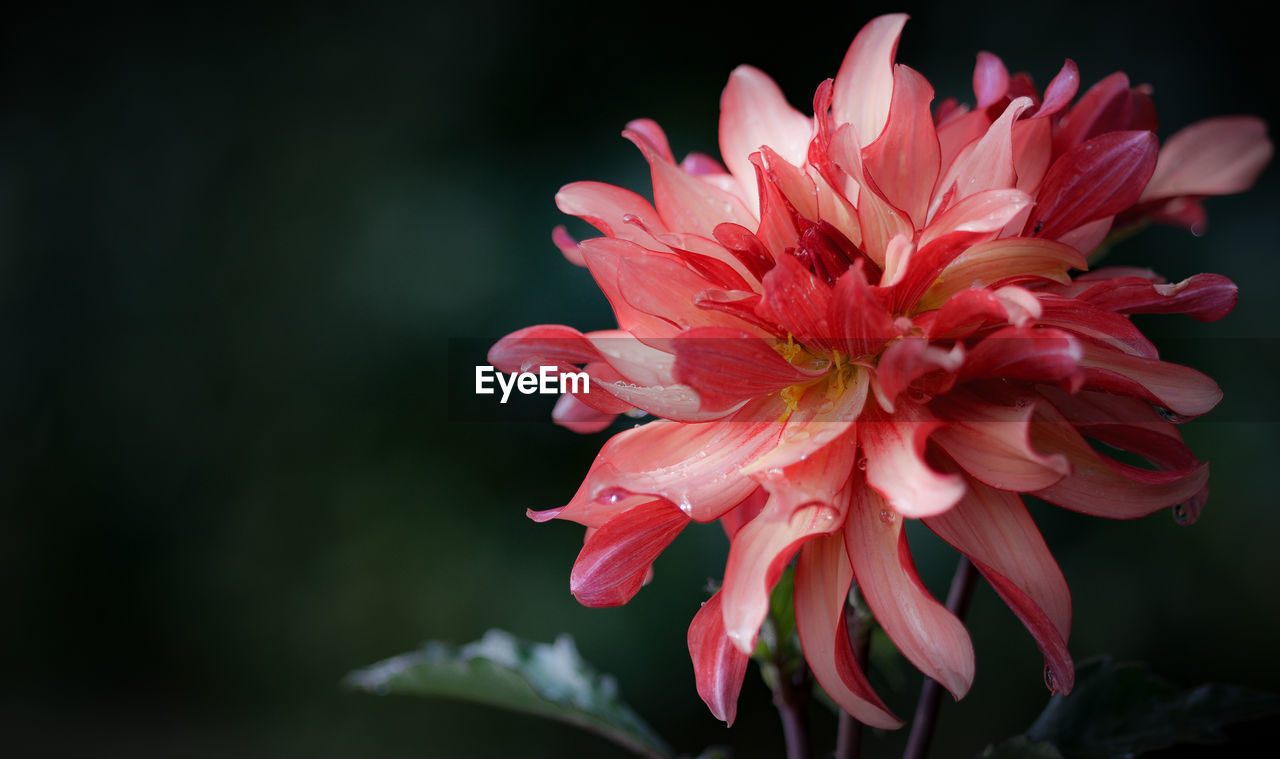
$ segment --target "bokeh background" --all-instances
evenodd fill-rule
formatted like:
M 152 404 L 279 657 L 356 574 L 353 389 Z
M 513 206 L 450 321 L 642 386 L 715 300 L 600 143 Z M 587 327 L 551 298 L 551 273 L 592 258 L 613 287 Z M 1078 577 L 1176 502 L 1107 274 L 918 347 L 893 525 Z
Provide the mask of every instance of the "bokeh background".
M 584 178 L 648 190 L 646 165 L 618 133 L 629 118 L 654 117 L 667 129 L 676 152 L 715 151 L 718 96 L 729 70 L 746 61 L 771 73 L 802 109 L 865 20 L 902 4 L 729 6 L 703 11 L 692 5 L 476 3 L 71 8 L 37 4 L 11 11 L 0 29 L 0 753 L 15 756 L 349 757 L 626 756 L 618 748 L 576 730 L 466 704 L 353 694 L 339 686 L 343 673 L 435 638 L 464 643 L 497 626 L 540 641 L 571 631 L 587 659 L 618 677 L 627 700 L 682 751 L 728 742 L 744 757 L 780 755 L 782 738 L 766 692 L 751 671 L 737 725 L 726 732 L 696 698 L 684 632 L 727 550 L 719 528 L 688 529 L 657 565 L 657 580 L 624 609 L 584 610 L 568 595 L 567 576 L 582 535 L 574 525 L 529 523 L 523 511 L 560 504 L 570 496 L 605 436 L 578 437 L 549 423 L 550 400 L 480 416 L 455 389 L 471 382 L 474 346 L 533 322 L 612 327 L 603 297 L 550 243 L 557 187 Z M 1184 434 L 1214 468 L 1212 501 L 1199 524 L 1181 529 L 1168 514 L 1114 524 L 1040 507 L 1034 511 L 1075 592 L 1074 654 L 1139 659 L 1184 685 L 1212 679 L 1280 691 L 1276 470 L 1280 219 L 1275 167 L 1249 195 L 1211 200 L 1207 235 L 1155 228 L 1116 250 L 1115 260 L 1153 265 L 1175 280 L 1210 269 L 1241 284 L 1240 308 L 1217 326 L 1171 317 L 1145 321 L 1170 356 L 1214 374 L 1228 400 Z M 1230 3 L 1094 5 L 1055 1 L 914 6 L 898 58 L 927 74 L 940 94 L 967 97 L 974 53 L 986 48 L 1045 83 L 1070 55 L 1088 84 L 1119 68 L 1154 86 L 1164 135 L 1203 116 L 1249 111 L 1278 124 L 1269 27 Z M 980 667 L 970 697 L 944 708 L 935 755 L 961 758 L 1027 726 L 1047 698 L 1033 641 L 985 585 L 969 615 Z M 955 556 L 926 536 L 915 536 L 924 578 L 942 594 Z M 909 714 L 917 685 L 907 667 L 893 705 Z M 814 709 L 820 751 L 834 743 L 834 717 Z M 877 736 L 872 756 L 892 755 L 905 736 Z M 1237 755 L 1267 727 L 1233 731 Z

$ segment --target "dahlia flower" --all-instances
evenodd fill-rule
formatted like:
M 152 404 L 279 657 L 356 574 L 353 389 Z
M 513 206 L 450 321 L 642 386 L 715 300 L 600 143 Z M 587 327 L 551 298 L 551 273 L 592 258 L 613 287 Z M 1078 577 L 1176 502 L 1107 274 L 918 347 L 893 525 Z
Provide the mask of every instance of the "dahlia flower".
M 1182 443 L 1176 423 L 1208 412 L 1222 396 L 1213 379 L 1164 360 L 1128 317 L 1136 313 L 1184 313 L 1203 321 L 1219 320 L 1236 304 L 1236 285 L 1222 276 L 1203 273 L 1173 284 L 1137 268 L 1089 269 L 1089 256 L 1114 229 L 1150 220 L 1202 226 L 1200 199 L 1249 187 L 1272 155 L 1264 124 L 1251 116 L 1210 119 L 1180 131 L 1159 146 L 1150 90 L 1113 73 L 1076 98 L 1079 72 L 1069 59 L 1043 92 L 988 52 L 977 56 L 972 109 L 947 99 L 931 110 L 934 93 L 924 76 L 894 60 L 904 14 L 875 18 L 857 35 L 836 77 L 818 86 L 809 117 L 790 106 L 771 78 L 747 65 L 733 71 L 721 100 L 720 161 L 697 152 L 677 163 L 659 126 L 644 119 L 623 131 L 651 166 L 654 203 L 626 189 L 594 182 L 570 183 L 556 197 L 559 208 L 592 224 L 603 236 L 576 242 L 560 227 L 552 237 L 569 261 L 587 267 L 613 307 L 618 329 L 586 333 L 553 324 L 522 329 L 497 342 L 488 358 L 503 372 L 551 367 L 590 373 L 591 386 L 559 400 L 553 418 L 576 432 L 600 431 L 622 413 L 657 417 L 608 439 L 567 506 L 529 513 L 534 520 L 565 519 L 587 526 L 586 541 L 570 575 L 571 592 L 586 606 L 623 605 L 648 580 L 654 560 L 690 522 L 721 522 L 731 541 L 722 587 L 694 616 L 687 636 L 699 693 L 717 717 L 729 723 L 772 588 L 793 558 L 796 624 L 807 665 L 831 698 L 858 720 L 880 728 L 901 725 L 869 685 L 849 644 L 844 609 L 854 582 L 880 625 L 906 658 L 959 699 L 974 678 L 974 651 L 966 628 L 919 582 L 907 544 L 903 520 L 916 518 L 969 559 L 1028 629 L 1045 658 L 1050 689 L 1072 689 L 1069 587 L 1022 501 L 1022 493 L 1086 514 L 1125 520 L 1171 506 L 1181 522 L 1194 520 L 1207 498 L 1208 468 Z M 1095 442 L 1138 455 L 1149 467 L 1123 463 L 1095 449 Z

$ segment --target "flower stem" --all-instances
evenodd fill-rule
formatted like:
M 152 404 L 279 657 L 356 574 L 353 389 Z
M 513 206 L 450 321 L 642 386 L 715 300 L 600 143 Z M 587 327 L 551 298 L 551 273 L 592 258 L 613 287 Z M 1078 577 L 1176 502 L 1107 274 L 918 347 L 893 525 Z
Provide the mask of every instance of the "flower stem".
M 943 688 L 937 681 L 926 677 L 923 684 L 903 759 L 925 759 L 936 724 Z M 961 556 L 948 594 L 946 608 L 963 620 L 973 590 L 977 574 L 975 567 L 966 557 Z
M 780 662 L 774 665 L 777 669 L 777 684 L 774 690 L 774 702 L 779 712 L 783 726 L 787 759 L 809 759 L 811 752 L 810 740 L 806 715 L 811 684 L 808 669 L 802 663 L 793 674 L 787 674 Z
M 860 603 L 853 603 L 854 599 L 845 608 L 847 630 L 856 662 L 866 671 L 870 644 L 871 620 L 869 614 Z M 839 718 L 835 759 L 860 759 L 863 724 L 841 709 Z

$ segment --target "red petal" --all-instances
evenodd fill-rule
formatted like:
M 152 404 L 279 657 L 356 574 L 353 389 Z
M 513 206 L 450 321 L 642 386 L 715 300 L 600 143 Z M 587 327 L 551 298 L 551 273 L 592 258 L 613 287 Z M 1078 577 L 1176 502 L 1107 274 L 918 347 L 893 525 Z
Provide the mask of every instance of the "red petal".
M 922 75 L 899 63 L 893 70 L 893 91 L 887 124 L 881 136 L 863 150 L 864 169 L 875 179 L 877 186 L 891 205 L 904 211 L 917 229 L 923 227 L 930 197 L 940 169 L 940 151 L 937 134 L 930 114 L 929 105 L 934 95 L 933 89 Z
M 1041 105 L 1029 114 L 1029 118 L 1038 119 L 1052 115 L 1068 105 L 1077 92 L 1080 84 L 1079 72 L 1075 63 L 1070 59 L 1066 59 L 1062 68 L 1045 90 L 1044 99 Z
M 825 366 L 806 371 L 788 362 L 766 341 L 736 329 L 715 327 L 688 330 L 676 342 L 676 380 L 695 389 L 709 406 L 721 408 L 744 399 L 761 397 L 795 384 L 816 378 L 825 372 Z
M 1184 313 L 1200 321 L 1211 322 L 1223 318 L 1234 308 L 1238 299 L 1238 287 L 1230 280 L 1218 274 L 1199 274 L 1175 284 L 1158 284 L 1141 277 L 1120 277 L 1101 281 L 1080 293 L 1075 297 L 1100 307 L 1127 314 L 1140 313 Z
M 594 226 L 605 235 L 648 246 L 653 246 L 653 234 L 665 232 L 666 228 L 651 204 L 640 195 L 622 188 L 600 182 L 576 182 L 565 186 L 558 192 L 555 199 L 557 206 L 562 212 L 581 218 Z M 627 223 L 627 219 L 636 219 L 640 224 Z
M 860 260 L 837 281 L 832 293 L 830 322 L 836 341 L 836 347 L 847 356 L 854 357 L 876 353 L 885 342 L 898 334 L 893 318 L 875 293 L 868 285 Z
M 1118 213 L 1135 204 L 1155 169 L 1158 143 L 1153 133 L 1142 131 L 1107 133 L 1078 146 L 1058 158 L 1050 168 L 1041 185 L 1034 208 L 1026 226 L 1026 234 L 1053 239 L 1088 222 Z
M 789 334 L 804 344 L 825 349 L 830 347 L 829 340 L 831 333 L 828 315 L 831 304 L 831 288 L 820 281 L 792 256 L 784 255 L 778 261 L 776 266 L 763 279 L 764 295 L 757 309 L 760 316 L 785 328 Z
M 981 341 L 972 349 L 960 374 L 962 380 L 989 378 L 1016 379 L 1053 383 L 1077 379 L 1083 349 L 1079 341 L 1062 331 L 1048 328 L 1008 327 L 997 331 Z
M 736 717 L 737 703 L 750 657 L 739 651 L 726 636 L 721 609 L 721 594 L 717 593 L 703 604 L 690 625 L 687 641 L 694 669 L 698 693 L 715 717 L 731 725 Z
M 689 522 L 689 517 L 666 501 L 658 500 L 636 506 L 610 519 L 592 533 L 578 556 L 570 576 L 570 591 L 579 602 L 588 607 L 606 607 L 624 605 L 638 592 L 652 563 Z
M 1085 371 L 1086 387 L 1140 397 L 1164 407 L 1181 416 L 1197 416 L 1208 412 L 1222 399 L 1222 393 L 1216 382 L 1209 377 L 1191 368 L 1165 362 L 1115 352 L 1084 343 L 1080 365 Z

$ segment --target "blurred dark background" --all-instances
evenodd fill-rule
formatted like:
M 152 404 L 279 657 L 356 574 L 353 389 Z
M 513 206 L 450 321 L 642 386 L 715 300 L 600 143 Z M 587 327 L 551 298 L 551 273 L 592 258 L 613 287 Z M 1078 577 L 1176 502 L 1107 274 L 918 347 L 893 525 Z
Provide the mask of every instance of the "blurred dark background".
M 0 729 L 0 751 L 13 756 L 368 757 L 625 756 L 619 749 L 573 729 L 460 703 L 352 694 L 339 686 L 344 673 L 434 638 L 464 643 L 497 626 L 540 641 L 571 631 L 588 660 L 618 676 L 624 696 L 682 751 L 731 742 L 743 757 L 780 755 L 781 732 L 753 669 L 734 729 L 720 727 L 696 698 L 684 631 L 727 551 L 719 528 L 688 529 L 657 565 L 657 580 L 624 609 L 583 610 L 566 591 L 581 532 L 569 524 L 533 525 L 523 511 L 565 502 L 605 436 L 579 437 L 521 411 L 504 424 L 452 411 L 448 383 L 474 371 L 455 347 L 539 322 L 612 327 L 606 304 L 583 271 L 566 264 L 549 241 L 559 185 L 594 178 L 647 192 L 647 167 L 618 133 L 627 120 L 648 115 L 667 128 L 675 151 L 716 150 L 717 97 L 731 68 L 746 61 L 768 71 L 806 113 L 816 84 L 835 72 L 854 33 L 875 14 L 903 7 L 874 4 L 738 6 L 469 3 L 461 6 L 380 2 L 346 6 L 30 7 L 11 11 L 0 29 Z M 1198 525 L 1180 529 L 1168 514 L 1117 524 L 1038 507 L 1035 513 L 1075 592 L 1074 653 L 1144 660 L 1176 682 L 1225 681 L 1280 691 L 1276 470 L 1280 219 L 1274 166 L 1249 195 L 1210 200 L 1207 235 L 1153 228 L 1113 254 L 1180 278 L 1208 269 L 1241 284 L 1240 308 L 1216 326 L 1172 316 L 1145 322 L 1174 358 L 1214 374 L 1228 400 L 1184 434 L 1214 468 L 1212 500 Z M 974 53 L 986 48 L 1044 84 L 1070 55 L 1088 84 L 1119 68 L 1154 86 L 1164 135 L 1201 117 L 1248 111 L 1277 122 L 1270 29 L 1226 3 L 1093 5 L 1054 1 L 914 7 L 898 57 L 930 77 L 939 94 L 967 98 Z M 936 756 L 964 757 L 1026 726 L 1046 701 L 1038 652 L 1016 619 L 984 585 L 969 616 L 980 665 L 970 697 L 944 709 Z M 955 556 L 923 535 L 914 544 L 926 580 L 942 593 Z M 816 709 L 819 750 L 833 744 L 834 718 Z M 906 688 L 889 700 L 908 715 L 916 688 L 906 667 Z M 904 737 L 876 738 L 878 757 Z

